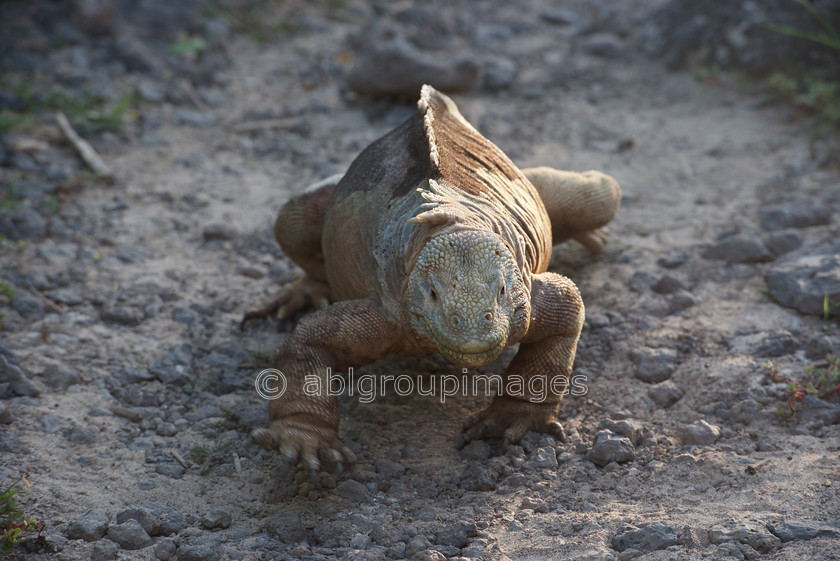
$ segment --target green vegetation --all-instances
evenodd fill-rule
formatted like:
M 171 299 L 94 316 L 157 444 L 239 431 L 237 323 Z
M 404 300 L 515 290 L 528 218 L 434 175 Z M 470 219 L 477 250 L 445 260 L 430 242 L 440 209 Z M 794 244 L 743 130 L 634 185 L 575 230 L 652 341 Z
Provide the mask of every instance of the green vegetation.
M 840 51 L 840 33 L 831 23 L 828 18 L 817 9 L 810 0 L 793 0 L 803 6 L 822 29 L 822 32 L 812 32 L 798 29 L 787 26 L 772 24 L 768 24 L 767 27 L 772 30 L 790 36 L 800 38 L 819 43 L 836 50 Z
M 840 129 L 840 83 L 837 78 L 837 73 L 824 72 L 821 76 L 814 72 L 804 70 L 795 65 L 789 64 L 783 69 L 779 69 L 772 73 L 765 79 L 757 83 L 738 72 L 724 72 L 716 65 L 698 67 L 692 72 L 696 81 L 763 97 L 767 103 L 786 103 L 803 115 L 816 117 L 815 133 L 820 137 L 830 130 Z M 817 32 L 802 30 L 783 25 L 767 24 L 768 29 L 789 36 L 811 41 L 828 47 L 836 51 L 840 63 L 840 32 L 834 27 L 826 16 L 819 12 L 810 0 L 793 0 L 805 8 L 822 30 Z
M 9 300 L 14 299 L 16 293 L 13 285 L 7 282 L 0 282 L 0 294 Z
M 0 87 L 9 90 L 20 99 L 24 107 L 20 112 L 4 109 L 0 116 L 0 134 L 15 128 L 31 127 L 37 124 L 36 118 L 38 113 L 58 111 L 62 111 L 79 130 L 81 134 L 89 135 L 109 131 L 121 130 L 128 111 L 134 101 L 134 93 L 126 93 L 114 104 L 109 107 L 103 98 L 89 91 L 79 96 L 73 95 L 55 88 L 39 78 L 24 80 L 14 83 L 5 78 L 0 78 Z
M 801 407 L 799 403 L 807 395 L 812 395 L 819 398 L 827 399 L 840 394 L 840 356 L 829 354 L 824 361 L 806 366 L 802 377 L 799 381 L 791 377 L 785 378 L 781 377 L 772 361 L 768 361 L 763 364 L 768 370 L 767 376 L 774 383 L 787 383 L 786 396 L 787 406 L 778 408 L 777 413 L 781 421 L 786 421 L 795 416 Z
M 22 197 L 17 191 L 17 184 L 20 177 L 18 173 L 13 173 L 9 181 L 7 188 L 5 192 L 0 192 L 0 212 L 10 212 L 18 209 L 22 204 Z
M 206 50 L 208 45 L 205 40 L 199 37 L 187 37 L 173 44 L 169 45 L 169 51 L 185 57 L 192 57 Z
M 12 490 L 22 480 L 31 488 L 26 478 L 22 476 L 0 494 L 0 553 L 9 553 L 21 539 L 21 533 L 40 531 L 43 525 L 25 514 L 14 496 L 27 490 Z

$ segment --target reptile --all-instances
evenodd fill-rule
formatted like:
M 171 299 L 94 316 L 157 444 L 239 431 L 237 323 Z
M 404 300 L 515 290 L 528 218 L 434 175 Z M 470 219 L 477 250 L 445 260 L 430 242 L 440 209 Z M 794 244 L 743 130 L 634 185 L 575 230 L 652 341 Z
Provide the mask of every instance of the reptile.
M 288 201 L 278 213 L 273 232 L 283 252 L 304 271 L 266 304 L 245 314 L 243 321 L 273 315 L 289 318 L 311 306 L 317 310 L 303 317 L 275 353 L 274 366 L 285 376 L 284 394 L 268 404 L 269 425 L 252 433 L 261 447 L 279 452 L 286 466 L 300 463 L 314 474 L 323 469 L 341 469 L 356 461 L 353 452 L 339 439 L 338 397 L 306 390 L 305 379 L 315 375 L 323 387 L 330 372 L 359 367 L 392 355 L 436 352 L 454 364 L 472 369 L 493 362 L 507 345 L 521 344 L 502 379 L 519 376 L 525 386 L 513 395 L 497 394 L 487 408 L 471 415 L 464 426 L 464 442 L 484 438 L 504 438 L 506 443 L 517 443 L 529 430 L 564 437 L 556 415 L 569 379 L 584 318 L 584 305 L 576 285 L 566 277 L 547 271 L 553 245 L 574 238 L 596 253 L 602 250 L 608 238 L 605 226 L 618 211 L 622 191 L 613 177 L 594 171 L 579 173 L 542 167 L 520 170 L 503 152 L 468 123 L 451 99 L 427 85 L 423 86 L 415 115 L 362 151 L 343 175 L 322 180 Z M 533 376 L 542 376 L 553 391 L 540 397 L 529 389 Z

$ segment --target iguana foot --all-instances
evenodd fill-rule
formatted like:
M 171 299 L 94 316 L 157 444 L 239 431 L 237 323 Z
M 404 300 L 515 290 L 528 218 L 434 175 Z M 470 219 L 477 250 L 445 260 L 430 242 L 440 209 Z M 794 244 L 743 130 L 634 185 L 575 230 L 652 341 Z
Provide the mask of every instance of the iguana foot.
M 605 226 L 574 236 L 574 239 L 586 247 L 591 252 L 595 254 L 602 252 L 608 241 L 609 235 L 609 229 Z
M 289 319 L 299 312 L 311 307 L 321 309 L 329 306 L 331 299 L 331 292 L 328 284 L 303 275 L 282 287 L 276 297 L 268 301 L 258 308 L 247 312 L 240 323 L 241 328 L 248 320 L 267 317 L 274 315 L 284 320 Z
M 335 429 L 316 417 L 304 414 L 273 421 L 269 427 L 253 431 L 252 435 L 257 444 L 266 450 L 274 450 L 280 454 L 286 469 L 301 462 L 314 478 L 322 468 L 332 471 L 340 471 L 353 465 L 356 460 L 355 454 L 340 440 Z
M 557 403 L 536 403 L 518 400 L 508 397 L 496 397 L 489 407 L 483 410 L 472 414 L 464 425 L 464 442 L 486 438 L 496 438 L 503 437 L 505 446 L 519 442 L 529 430 L 550 435 L 560 441 L 565 441 L 565 435 L 562 426 L 556 418 Z

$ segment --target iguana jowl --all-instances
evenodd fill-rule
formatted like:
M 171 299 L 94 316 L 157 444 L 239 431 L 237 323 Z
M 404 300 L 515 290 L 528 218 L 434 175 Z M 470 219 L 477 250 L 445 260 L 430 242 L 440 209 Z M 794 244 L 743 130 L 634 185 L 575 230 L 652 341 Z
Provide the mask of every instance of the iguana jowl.
M 304 276 L 284 287 L 276 299 L 246 315 L 246 319 L 280 312 L 285 318 L 310 305 L 321 309 L 303 319 L 277 351 L 274 363 L 288 381 L 285 395 L 269 403 L 270 425 L 253 433 L 260 446 L 278 451 L 287 463 L 301 462 L 311 471 L 353 463 L 355 455 L 338 439 L 338 398 L 304 392 L 304 376 L 357 367 L 394 354 L 415 354 L 436 351 L 455 364 L 473 368 L 493 361 L 507 345 L 522 344 L 504 376 L 543 377 L 561 390 L 538 402 L 534 394 L 498 395 L 487 409 L 472 415 L 465 426 L 466 441 L 483 436 L 502 437 L 515 443 L 529 430 L 563 436 L 555 415 L 571 372 L 585 311 L 579 292 L 571 279 L 547 271 L 552 245 L 573 238 L 597 253 L 607 240 L 604 228 L 618 210 L 621 194 L 618 183 L 600 172 L 573 173 L 547 168 L 519 169 L 501 150 L 470 126 L 450 99 L 429 86 L 423 86 L 417 114 L 364 150 L 344 175 L 318 183 L 283 205 L 275 224 L 275 235 L 284 252 L 304 270 Z

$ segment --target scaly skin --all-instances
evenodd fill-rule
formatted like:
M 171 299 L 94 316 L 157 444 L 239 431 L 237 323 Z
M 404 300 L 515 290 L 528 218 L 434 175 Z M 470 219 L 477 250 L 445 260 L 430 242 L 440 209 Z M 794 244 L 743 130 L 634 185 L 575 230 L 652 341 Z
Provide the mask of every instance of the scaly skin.
M 503 380 L 521 380 L 522 391 L 496 397 L 488 408 L 471 416 L 465 427 L 465 440 L 497 436 L 516 443 L 529 429 L 564 437 L 555 415 L 570 376 L 585 311 L 573 281 L 547 270 L 552 245 L 573 238 L 597 253 L 607 240 L 605 226 L 618 210 L 621 192 L 615 180 L 599 172 L 573 173 L 543 167 L 522 171 L 464 120 L 451 100 L 426 85 L 422 92 L 417 115 L 363 151 L 342 178 L 322 182 L 286 203 L 276 219 L 275 234 L 283 250 L 304 269 L 305 276 L 284 287 L 276 299 L 246 315 L 245 320 L 278 312 L 285 318 L 312 305 L 323 308 L 304 318 L 276 353 L 275 366 L 287 377 L 287 393 L 269 403 L 270 425 L 253 433 L 260 446 L 280 452 L 287 465 L 300 461 L 311 471 L 340 468 L 354 461 L 353 453 L 338 438 L 338 398 L 311 391 L 313 380 L 325 389 L 329 372 L 366 364 L 391 355 L 437 352 L 455 364 L 474 368 L 492 362 L 506 346 L 522 343 Z M 552 390 L 541 400 L 535 387 Z

